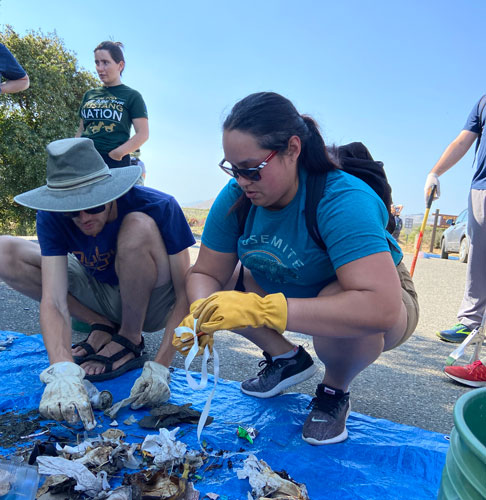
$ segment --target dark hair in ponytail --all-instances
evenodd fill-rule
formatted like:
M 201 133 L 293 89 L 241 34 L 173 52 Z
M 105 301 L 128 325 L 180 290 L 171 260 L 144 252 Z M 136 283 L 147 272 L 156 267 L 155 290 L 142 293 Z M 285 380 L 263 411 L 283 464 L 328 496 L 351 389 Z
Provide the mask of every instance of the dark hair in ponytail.
M 291 101 L 276 93 L 270 92 L 261 92 L 249 95 L 235 104 L 230 113 L 225 120 L 223 126 L 224 131 L 237 130 L 248 133 L 254 136 L 262 148 L 282 152 L 287 150 L 289 138 L 295 135 L 300 138 L 302 146 L 298 161 L 298 167 L 314 173 L 325 172 L 338 168 L 328 153 L 323 139 L 315 122 L 310 116 L 300 115 Z
M 117 63 L 122 61 L 125 63 L 124 55 L 122 50 L 124 45 L 120 42 L 106 41 L 102 41 L 94 50 L 94 52 L 101 50 L 107 50 L 110 54 L 113 60 Z M 123 72 L 123 68 L 120 73 L 121 75 Z

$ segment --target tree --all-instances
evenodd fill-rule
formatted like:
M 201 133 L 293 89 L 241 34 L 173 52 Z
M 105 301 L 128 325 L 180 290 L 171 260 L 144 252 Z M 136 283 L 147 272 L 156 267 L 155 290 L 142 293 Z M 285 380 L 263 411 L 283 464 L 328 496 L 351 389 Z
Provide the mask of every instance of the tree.
M 33 232 L 35 221 L 35 211 L 17 205 L 13 200 L 15 195 L 45 184 L 47 154 L 45 148 L 48 143 L 54 140 L 73 136 L 79 124 L 78 110 L 83 94 L 89 89 L 99 85 L 93 74 L 79 67 L 75 54 L 67 49 L 56 33 L 43 34 L 39 31 L 32 31 L 21 37 L 8 25 L 0 35 L 0 42 L 6 45 L 26 71 L 29 76 L 31 84 L 29 89 L 21 93 L 0 95 L 0 231 L 17 234 L 29 234 Z

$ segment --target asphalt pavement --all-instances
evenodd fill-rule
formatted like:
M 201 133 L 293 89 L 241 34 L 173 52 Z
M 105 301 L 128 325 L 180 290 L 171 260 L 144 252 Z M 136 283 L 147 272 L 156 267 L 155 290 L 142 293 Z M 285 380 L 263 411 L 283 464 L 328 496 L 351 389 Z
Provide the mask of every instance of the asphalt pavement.
M 384 354 L 373 364 L 356 377 L 351 386 L 351 396 L 352 410 L 367 415 L 446 434 L 450 432 L 453 425 L 452 413 L 454 404 L 458 397 L 471 389 L 450 380 L 442 372 L 447 357 L 456 345 L 439 341 L 435 334 L 437 330 L 447 328 L 456 323 L 456 315 L 464 290 L 466 265 L 454 260 L 442 260 L 438 258 L 418 258 L 414 278 L 421 310 L 419 323 L 415 333 L 404 345 Z M 240 381 L 253 376 L 259 371 L 258 362 L 262 357 L 261 351 L 248 341 L 231 332 L 224 331 L 215 333 L 215 344 L 220 355 L 220 377 Z M 38 303 L 16 292 L 0 280 L 0 329 L 29 334 L 40 333 Z M 325 368 L 315 355 L 310 337 L 297 333 L 287 332 L 288 337 L 296 343 L 301 344 L 312 354 L 318 367 L 318 373 L 309 380 L 293 387 L 292 391 L 314 395 L 317 384 L 321 381 Z M 147 352 L 153 357 L 158 348 L 163 332 L 145 333 Z M 184 359 L 177 353 L 173 366 L 184 368 Z M 409 269 L 413 255 L 405 254 L 404 261 Z M 73 341 L 78 341 L 87 335 L 73 332 Z M 190 368 L 197 371 L 200 360 L 196 360 Z M 197 253 L 197 247 L 190 250 L 193 260 Z

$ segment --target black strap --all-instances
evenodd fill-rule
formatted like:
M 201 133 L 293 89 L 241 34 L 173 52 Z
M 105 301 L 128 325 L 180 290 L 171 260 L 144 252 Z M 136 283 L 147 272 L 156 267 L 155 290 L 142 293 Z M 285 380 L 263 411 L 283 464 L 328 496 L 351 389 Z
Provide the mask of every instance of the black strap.
M 473 160 L 473 166 L 476 159 L 477 151 L 478 151 L 482 136 L 483 124 L 483 112 L 485 108 L 486 104 L 486 95 L 483 95 L 480 100 L 478 104 L 478 110 L 480 129 L 476 142 L 474 159 Z
M 327 179 L 327 173 L 320 173 L 318 174 L 309 174 L 307 178 L 306 185 L 305 216 L 307 230 L 314 241 L 322 250 L 326 251 L 326 246 L 320 234 L 317 223 L 317 208 L 319 203 L 322 198 Z

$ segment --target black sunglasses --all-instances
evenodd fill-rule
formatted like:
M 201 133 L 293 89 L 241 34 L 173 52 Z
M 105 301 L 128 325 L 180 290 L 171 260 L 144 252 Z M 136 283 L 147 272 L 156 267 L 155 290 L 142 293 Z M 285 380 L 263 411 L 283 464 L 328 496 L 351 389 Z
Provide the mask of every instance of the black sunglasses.
M 81 210 L 87 214 L 88 214 L 92 215 L 101 213 L 106 209 L 106 205 L 104 203 L 103 205 L 97 206 L 89 209 L 83 210 Z M 71 212 L 65 212 L 62 214 L 66 217 L 70 218 L 74 218 L 79 217 L 81 211 L 73 211 Z
M 269 162 L 279 151 L 273 151 L 256 167 L 245 169 L 239 168 L 231 164 L 225 159 L 224 159 L 217 165 L 228 174 L 237 179 L 241 175 L 242 177 L 252 181 L 258 181 L 261 179 L 260 170 L 264 168 Z

